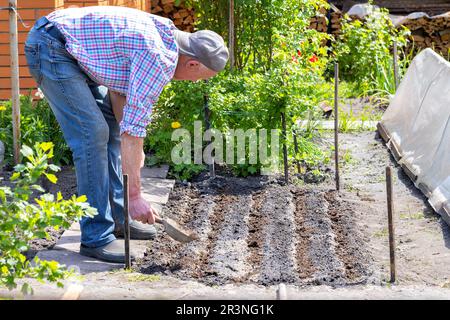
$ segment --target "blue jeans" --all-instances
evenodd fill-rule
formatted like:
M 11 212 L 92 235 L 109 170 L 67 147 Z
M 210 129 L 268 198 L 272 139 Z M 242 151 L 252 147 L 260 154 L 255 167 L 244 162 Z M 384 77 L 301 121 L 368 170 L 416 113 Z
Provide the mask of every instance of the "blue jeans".
M 123 189 L 120 153 L 120 135 L 119 126 L 114 116 L 108 93 L 108 89 L 93 82 L 80 68 L 76 60 L 66 51 L 64 43 L 49 34 L 45 27 L 37 23 L 29 33 L 25 46 L 25 53 L 31 74 L 44 94 L 62 130 L 64 137 L 72 152 L 76 171 L 77 185 L 77 191 L 79 195 L 86 195 L 90 205 L 98 210 L 98 214 L 92 218 L 83 218 L 80 223 L 81 229 L 81 244 L 90 247 L 97 247 L 105 245 L 116 239 L 113 233 L 115 226 L 115 221 L 123 225 Z

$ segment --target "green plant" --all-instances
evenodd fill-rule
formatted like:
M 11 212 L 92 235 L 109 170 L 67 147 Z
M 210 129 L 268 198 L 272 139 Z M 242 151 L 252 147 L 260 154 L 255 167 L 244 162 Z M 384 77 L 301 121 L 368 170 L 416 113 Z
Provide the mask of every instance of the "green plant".
M 341 155 L 342 161 L 344 165 L 350 165 L 354 163 L 355 163 L 355 159 L 353 157 L 350 149 L 345 149 L 341 151 Z
M 302 137 L 297 138 L 298 146 L 298 152 L 294 158 L 301 163 L 305 167 L 309 169 L 316 168 L 320 165 L 326 164 L 331 160 L 327 156 L 325 152 L 321 150 L 321 149 L 317 144 L 313 143 L 310 139 Z
M 184 181 L 190 180 L 193 177 L 201 172 L 206 169 L 206 165 L 194 164 L 176 164 L 170 167 L 169 175 L 179 180 Z
M 400 217 L 401 220 L 417 220 L 424 219 L 425 217 L 423 212 L 419 212 L 413 213 L 407 212 L 409 213 L 400 213 L 399 217 Z
M 387 237 L 389 233 L 388 228 L 383 228 L 379 230 L 374 233 L 374 236 L 378 238 L 387 238 Z
M 48 103 L 45 99 L 38 100 L 34 100 L 31 95 L 22 95 L 20 98 L 21 120 L 20 118 L 21 140 L 22 144 L 33 146 L 37 142 L 53 141 L 55 153 L 52 160 L 56 165 L 72 164 L 72 156 L 70 150 L 65 141 L 57 121 Z M 5 101 L 0 107 L 0 140 L 5 143 L 5 162 L 11 164 L 13 159 L 13 134 L 11 105 L 11 101 Z
M 36 182 L 43 174 L 50 181 L 55 184 L 58 178 L 53 174 L 60 169 L 52 164 L 48 164 L 48 160 L 53 157 L 53 143 L 49 142 L 35 143 L 35 151 L 25 144 L 20 151 L 28 162 L 16 165 L 14 173 L 10 179 L 14 187 L 0 186 L 0 283 L 11 289 L 16 288 L 18 279 L 27 278 L 34 278 L 40 281 L 56 282 L 58 286 L 62 286 L 61 280 L 71 274 L 55 261 L 46 261 L 40 260 L 36 257 L 31 261 L 27 261 L 24 254 L 29 248 L 29 242 L 34 239 L 41 238 L 49 238 L 47 227 L 60 228 L 68 228 L 73 221 L 84 216 L 91 217 L 96 214 L 96 210 L 87 204 L 85 196 L 75 197 L 65 200 L 59 191 L 56 197 L 51 194 L 42 194 L 34 199 L 35 203 L 30 203 L 34 192 L 45 192 Z M 26 283 L 21 287 L 24 293 L 32 293 L 32 288 Z
M 208 96 L 211 126 L 228 138 L 235 130 L 264 129 L 268 131 L 268 145 L 273 146 L 270 134 L 272 129 L 281 132 L 281 113 L 286 116 L 288 137 L 286 141 L 291 159 L 295 157 L 291 134 L 294 125 L 297 121 L 310 116 L 312 111 L 322 100 L 331 99 L 330 91 L 323 75 L 327 65 L 327 48 L 323 45 L 331 36 L 309 28 L 311 17 L 316 16 L 321 7 L 327 7 L 326 1 L 320 0 L 283 1 L 278 0 L 236 2 L 236 67 L 235 72 L 224 71 L 206 83 L 173 83 L 166 87 L 154 109 L 153 121 L 149 129 L 145 145 L 146 151 L 153 155 L 148 163 L 171 162 L 171 150 L 176 143 L 170 139 L 174 130 L 173 123 L 178 123 L 193 136 L 194 121 L 204 120 L 204 95 Z M 192 2 L 199 16 L 199 27 L 214 30 L 220 33 L 227 39 L 225 18 L 228 1 L 202 1 Z M 245 163 L 228 164 L 235 174 L 242 176 L 260 173 L 263 166 L 259 158 L 257 163 L 248 163 L 249 145 L 248 140 L 244 143 L 247 155 Z M 190 164 L 176 167 L 171 163 L 171 171 L 176 176 L 183 176 L 182 171 L 192 172 Z M 223 150 L 226 159 L 229 150 Z M 303 137 L 311 139 L 311 135 Z
M 160 275 L 156 275 L 150 274 L 151 275 L 139 274 L 131 274 L 126 278 L 131 282 L 156 282 L 161 280 L 161 279 Z
M 334 45 L 333 49 L 340 66 L 340 72 L 345 80 L 351 81 L 356 84 L 356 91 L 361 95 L 373 94 L 377 92 L 381 95 L 386 96 L 395 92 L 395 85 L 393 71 L 393 59 L 391 51 L 394 41 L 396 41 L 400 50 L 405 47 L 409 32 L 406 28 L 396 29 L 393 25 L 386 9 L 374 8 L 372 13 L 366 17 L 364 21 L 354 20 L 346 16 L 342 24 L 342 32 Z

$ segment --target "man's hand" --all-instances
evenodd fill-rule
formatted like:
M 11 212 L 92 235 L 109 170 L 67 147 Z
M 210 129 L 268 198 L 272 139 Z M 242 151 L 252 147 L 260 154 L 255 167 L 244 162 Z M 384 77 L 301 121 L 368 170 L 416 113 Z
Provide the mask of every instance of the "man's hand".
M 154 224 L 155 222 L 155 216 L 158 217 L 157 211 L 153 209 L 149 203 L 139 195 L 138 197 L 129 199 L 129 210 L 131 218 L 135 220 L 139 221 L 143 223 Z

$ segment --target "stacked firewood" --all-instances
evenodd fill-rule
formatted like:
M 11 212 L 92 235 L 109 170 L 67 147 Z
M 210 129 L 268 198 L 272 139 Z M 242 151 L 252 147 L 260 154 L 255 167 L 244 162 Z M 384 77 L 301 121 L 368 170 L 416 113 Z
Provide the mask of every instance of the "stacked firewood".
M 431 48 L 447 57 L 450 51 L 450 12 L 431 17 L 424 13 L 413 13 L 407 16 L 391 16 L 392 21 L 397 28 L 404 26 L 408 28 L 411 32 L 409 47 L 407 52 L 414 47 L 416 50 L 419 49 Z M 322 13 L 311 20 L 310 27 L 321 32 L 328 32 L 328 23 L 330 26 L 330 30 L 333 35 L 339 35 L 341 31 L 341 26 L 343 15 L 340 11 L 333 11 L 329 14 L 330 20 L 326 19 L 327 13 Z M 360 19 L 356 16 L 352 16 L 351 19 Z
M 312 29 L 314 29 L 320 32 L 327 32 L 328 28 L 328 21 L 326 17 L 327 11 L 326 9 L 322 8 L 321 10 L 320 8 L 319 15 L 315 17 L 314 17 L 310 20 L 310 24 L 309 28 Z
M 339 34 L 341 29 L 341 25 L 342 13 L 340 12 L 332 12 L 327 19 L 327 13 L 326 9 L 323 9 L 318 16 L 314 17 L 310 20 L 310 28 L 316 30 L 320 32 L 328 32 L 328 28 L 330 24 L 330 30 L 333 35 Z
M 333 35 L 337 35 L 341 33 L 341 23 L 343 16 L 344 15 L 340 12 L 333 12 L 330 14 L 331 18 L 331 32 Z
M 398 20 L 396 24 L 398 26 L 404 26 L 411 30 L 411 39 L 415 48 L 419 49 L 428 48 L 428 47 L 433 48 L 436 52 L 440 52 L 445 56 L 447 56 L 450 48 L 450 12 L 433 17 L 420 13 L 415 13 Z
M 178 29 L 189 32 L 194 32 L 194 24 L 196 20 L 194 9 L 185 5 L 184 1 L 168 0 L 151 0 L 151 13 L 165 17 L 170 18 Z

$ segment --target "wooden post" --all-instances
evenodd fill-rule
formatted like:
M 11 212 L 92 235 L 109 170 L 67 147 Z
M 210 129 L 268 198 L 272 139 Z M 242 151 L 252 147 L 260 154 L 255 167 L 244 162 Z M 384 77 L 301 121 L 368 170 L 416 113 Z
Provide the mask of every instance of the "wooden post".
M 398 88 L 399 83 L 398 64 L 398 54 L 397 43 L 398 42 L 394 41 L 393 46 L 393 62 L 394 72 L 395 90 L 399 89 Z
M 386 182 L 387 198 L 388 220 L 389 239 L 390 261 L 390 282 L 393 283 L 396 281 L 396 272 L 395 251 L 395 243 L 394 230 L 393 213 L 394 209 L 393 204 L 393 197 L 392 174 L 392 170 L 390 166 L 386 166 Z
M 298 157 L 297 156 L 299 152 L 298 142 L 297 137 L 297 133 L 295 129 L 294 128 L 293 132 L 294 148 L 296 157 Z M 295 161 L 296 162 L 297 170 L 298 173 L 301 173 L 301 168 L 299 160 L 296 158 Z
M 211 110 L 209 109 L 208 100 L 208 96 L 206 93 L 204 96 L 204 111 L 205 127 L 205 131 L 211 128 L 211 124 L 210 120 Z M 213 154 L 211 161 L 212 159 L 212 163 L 209 166 L 210 177 L 213 178 L 215 178 L 215 169 L 214 156 Z M 204 81 L 207 82 L 207 80 Z
M 282 123 L 282 128 L 283 148 L 283 155 L 284 169 L 284 173 L 285 183 L 288 184 L 289 182 L 288 164 L 287 145 L 287 136 L 285 113 L 283 112 L 281 113 Z
M 235 66 L 235 55 L 234 57 L 235 44 L 234 39 L 235 41 L 234 32 L 234 0 L 229 0 L 229 52 L 230 70 L 233 71 Z
M 16 9 L 17 5 L 17 0 L 9 0 L 9 18 L 10 38 L 10 57 L 11 79 L 11 89 L 12 111 L 13 137 L 13 152 L 15 165 L 20 162 L 20 99 L 19 68 L 18 38 L 17 13 Z
M 338 111 L 339 97 L 338 88 L 339 90 L 339 64 L 336 62 L 334 67 L 335 71 L 335 81 L 334 104 L 335 120 L 334 129 L 334 133 L 335 139 L 334 143 L 335 149 L 335 174 L 336 190 L 339 191 L 340 189 L 339 163 L 339 144 L 338 140 L 339 124 L 339 115 Z
M 130 246 L 130 238 L 129 217 L 129 196 L 128 175 L 126 174 L 123 175 L 124 197 L 124 230 L 125 252 L 125 269 L 130 269 L 131 267 Z

